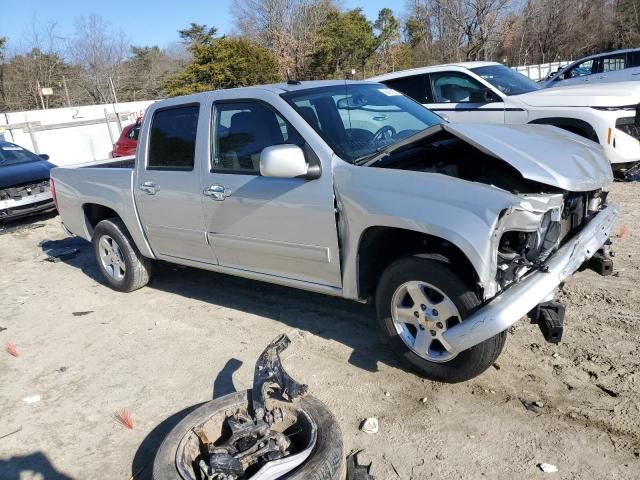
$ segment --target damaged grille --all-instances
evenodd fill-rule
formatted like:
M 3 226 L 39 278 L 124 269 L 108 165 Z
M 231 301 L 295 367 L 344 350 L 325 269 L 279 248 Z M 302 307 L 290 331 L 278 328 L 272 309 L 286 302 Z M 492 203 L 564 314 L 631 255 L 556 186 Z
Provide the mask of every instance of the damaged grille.
M 530 232 L 514 230 L 504 232 L 498 247 L 498 268 L 497 277 L 500 285 L 504 288 L 513 282 L 517 282 L 519 278 L 532 268 L 543 266 L 544 262 L 566 242 L 572 238 L 605 204 L 607 193 L 600 190 L 589 192 L 569 193 L 564 198 L 561 211 L 557 208 L 547 211 L 544 216 L 536 232 Z
M 7 200 L 11 199 L 16 200 L 21 200 L 26 197 L 49 191 L 49 179 L 33 182 L 6 188 L 0 190 L 0 200 Z

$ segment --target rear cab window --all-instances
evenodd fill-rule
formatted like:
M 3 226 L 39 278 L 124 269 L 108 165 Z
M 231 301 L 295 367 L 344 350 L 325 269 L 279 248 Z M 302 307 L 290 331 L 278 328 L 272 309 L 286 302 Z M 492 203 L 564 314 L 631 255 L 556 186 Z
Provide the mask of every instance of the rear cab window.
M 195 150 L 199 109 L 199 104 L 188 105 L 165 108 L 156 111 L 153 116 L 150 129 L 149 149 L 147 165 L 147 170 L 170 170 L 189 171 L 194 169 Z

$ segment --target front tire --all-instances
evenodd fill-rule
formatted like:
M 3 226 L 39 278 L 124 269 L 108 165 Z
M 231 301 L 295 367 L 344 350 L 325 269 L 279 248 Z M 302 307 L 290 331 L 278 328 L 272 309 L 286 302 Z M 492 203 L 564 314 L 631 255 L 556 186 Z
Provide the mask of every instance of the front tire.
M 135 245 L 122 221 L 118 218 L 112 218 L 98 223 L 94 230 L 92 241 L 94 252 L 99 269 L 106 282 L 115 290 L 123 292 L 131 292 L 144 286 L 149 282 L 151 275 L 151 267 L 152 261 L 141 254 Z
M 414 257 L 406 257 L 392 263 L 381 276 L 376 293 L 376 307 L 379 324 L 383 335 L 392 348 L 413 370 L 427 378 L 441 382 L 454 383 L 465 381 L 475 377 L 492 365 L 501 353 L 506 337 L 505 331 L 465 351 L 458 353 L 450 352 L 441 333 L 463 321 L 480 302 L 471 285 L 462 278 L 446 263 L 437 260 Z

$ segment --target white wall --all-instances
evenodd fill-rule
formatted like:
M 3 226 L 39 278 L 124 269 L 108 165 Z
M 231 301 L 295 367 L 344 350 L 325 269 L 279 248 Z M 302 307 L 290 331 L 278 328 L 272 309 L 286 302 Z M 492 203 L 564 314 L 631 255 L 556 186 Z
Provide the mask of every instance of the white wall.
M 570 63 L 570 61 L 562 61 L 558 62 L 554 62 L 542 64 L 534 65 L 526 65 L 522 66 L 510 67 L 530 78 L 531 80 L 538 81 L 545 79 L 549 73 L 555 72 L 559 69 Z
M 141 101 L 137 102 L 121 103 L 115 106 L 111 104 L 73 107 L 0 114 L 0 140 L 3 136 L 6 141 L 13 142 L 30 150 L 48 154 L 52 163 L 59 165 L 67 165 L 108 158 L 109 153 L 112 149 L 112 143 L 118 139 L 120 132 L 114 113 L 120 114 L 122 127 L 133 122 L 154 101 Z M 41 122 L 37 128 L 83 121 L 88 120 L 102 120 L 100 124 L 73 126 L 32 132 L 38 145 L 33 144 L 28 128 L 7 129 L 7 125 L 31 122 Z M 112 142 L 105 118 L 105 108 L 112 117 L 109 123 L 113 138 Z

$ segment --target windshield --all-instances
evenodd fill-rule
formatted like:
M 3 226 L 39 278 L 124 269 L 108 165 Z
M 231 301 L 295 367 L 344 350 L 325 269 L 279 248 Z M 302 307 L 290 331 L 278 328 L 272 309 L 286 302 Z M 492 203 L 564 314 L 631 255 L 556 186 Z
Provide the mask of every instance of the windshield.
M 398 92 L 379 84 L 346 84 L 306 90 L 284 94 L 283 96 L 309 124 L 313 128 L 320 134 L 341 158 L 353 163 L 403 139 L 436 124 L 444 123 L 442 119 L 418 103 Z
M 487 66 L 474 68 L 470 69 L 483 79 L 487 81 L 506 95 L 517 95 L 534 91 L 540 88 L 537 84 L 525 76 L 512 69 L 502 65 L 491 65 Z
M 14 144 L 4 142 L 0 142 L 0 167 L 42 160 L 40 158 L 31 152 L 21 147 Z

